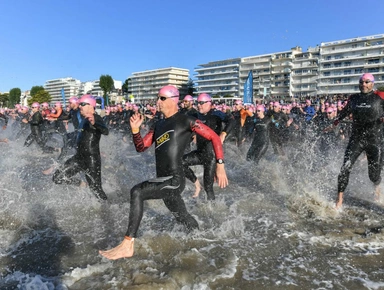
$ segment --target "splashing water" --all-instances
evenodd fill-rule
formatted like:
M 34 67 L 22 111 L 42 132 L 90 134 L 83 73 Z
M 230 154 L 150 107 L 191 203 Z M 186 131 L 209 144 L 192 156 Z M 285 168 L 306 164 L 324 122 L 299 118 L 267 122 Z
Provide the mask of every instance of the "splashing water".
M 346 193 L 344 210 L 336 212 L 333 207 L 336 191 L 336 183 L 344 152 L 343 146 L 330 153 L 329 158 L 319 157 L 313 142 L 287 145 L 285 159 L 274 156 L 271 147 L 257 166 L 244 160 L 249 144 L 240 149 L 229 143 L 225 145 L 226 168 L 230 184 L 225 190 L 215 187 L 216 201 L 212 203 L 206 202 L 203 190 L 197 200 L 191 198 L 194 192 L 193 185 L 189 181 L 183 195 L 190 213 L 199 221 L 200 229 L 187 235 L 160 200 L 146 201 L 144 215 L 139 231 L 134 257 L 111 262 L 98 255 L 98 250 L 115 247 L 122 239 L 128 225 L 129 193 L 131 186 L 155 176 L 155 169 L 153 149 L 141 154 L 136 153 L 131 142 L 124 143 L 119 135 L 113 133 L 101 141 L 103 186 L 109 198 L 109 204 L 100 204 L 88 189 L 54 184 L 51 176 L 42 174 L 43 170 L 53 165 L 57 166 L 56 156 L 43 154 L 35 147 L 23 148 L 22 140 L 0 145 L 0 212 L 0 264 L 1 268 L 0 289 L 244 289 L 384 289 L 383 251 L 384 237 L 382 233 L 384 206 L 373 202 L 372 187 L 367 176 L 367 161 L 362 157 L 354 166 Z M 202 182 L 202 169 L 196 165 L 194 169 Z

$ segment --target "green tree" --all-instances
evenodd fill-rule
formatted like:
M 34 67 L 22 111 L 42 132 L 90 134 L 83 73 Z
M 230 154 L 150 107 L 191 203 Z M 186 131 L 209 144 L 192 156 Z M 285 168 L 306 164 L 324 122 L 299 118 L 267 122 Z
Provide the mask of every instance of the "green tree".
M 196 90 L 194 82 L 190 77 L 189 82 L 188 80 L 186 87 L 187 85 L 187 93 L 188 95 L 192 95 L 193 96 L 196 92 Z
M 7 93 L 3 93 L 5 94 L 0 94 L 0 105 L 3 107 L 9 107 L 9 94 Z
M 43 89 L 44 90 L 39 90 L 39 91 L 34 94 L 36 95 L 33 96 L 27 101 L 29 106 L 33 105 L 32 104 L 32 103 L 37 102 L 41 104 L 41 103 L 45 102 L 49 103 L 52 99 L 52 98 L 48 92 Z
M 122 86 L 122 90 L 124 94 L 130 94 L 132 91 L 131 87 L 132 85 L 131 78 L 128 78 L 128 80 L 127 78 Z
M 18 103 L 20 103 L 21 90 L 18 88 L 14 88 L 10 90 L 9 95 L 9 101 L 11 106 L 13 106 Z
M 384 91 L 384 86 L 381 86 L 376 89 L 379 91 Z
M 33 97 L 35 96 L 38 91 L 44 90 L 44 87 L 42 86 L 33 86 L 30 91 L 30 95 Z
M 111 92 L 114 88 L 114 82 L 111 76 L 109 75 L 101 75 L 99 81 L 100 81 L 99 85 L 102 90 L 103 90 L 103 94 L 104 100 L 106 105 L 109 105 L 109 100 L 108 102 L 107 94 Z

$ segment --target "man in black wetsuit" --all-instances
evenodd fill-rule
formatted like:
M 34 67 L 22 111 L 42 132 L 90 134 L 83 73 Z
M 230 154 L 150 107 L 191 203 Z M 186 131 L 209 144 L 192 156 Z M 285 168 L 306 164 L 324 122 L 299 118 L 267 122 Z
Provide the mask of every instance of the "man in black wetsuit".
M 99 147 L 101 135 L 108 135 L 109 132 L 101 117 L 95 113 L 96 101 L 91 95 L 83 95 L 79 101 L 80 110 L 81 114 L 84 118 L 80 124 L 79 131 L 77 138 L 77 151 L 75 155 L 67 160 L 64 165 L 59 168 L 53 175 L 53 180 L 56 184 L 60 184 L 64 183 L 68 184 L 81 185 L 81 180 L 72 177 L 81 171 L 85 173 L 86 179 L 90 188 L 98 199 L 106 200 L 108 198 L 102 188 L 101 177 L 101 164 L 100 149 Z
M 39 110 L 40 106 L 38 102 L 34 102 L 31 107 L 32 107 L 32 116 L 28 119 L 30 120 L 24 119 L 23 118 L 22 122 L 27 124 L 29 123 L 31 128 L 31 132 L 28 136 L 25 141 L 24 146 L 28 147 L 35 141 L 40 147 L 43 151 L 45 153 L 52 153 L 54 150 L 54 148 L 46 146 L 42 136 L 41 127 L 43 123 L 43 119 L 41 114 Z
M 183 223 L 188 229 L 192 230 L 198 228 L 198 223 L 187 211 L 183 200 L 181 194 L 185 186 L 185 178 L 182 163 L 182 159 L 185 149 L 189 142 L 193 132 L 206 138 L 212 141 L 217 161 L 216 174 L 217 182 L 221 188 L 227 187 L 228 182 L 224 167 L 223 154 L 223 150 L 220 138 L 215 132 L 198 120 L 190 116 L 185 115 L 178 112 L 178 108 L 179 92 L 176 87 L 170 85 L 164 87 L 160 90 L 158 95 L 157 106 L 164 116 L 164 119 L 158 120 L 150 130 L 146 136 L 142 138 L 139 132 L 143 119 L 142 115 L 138 114 L 133 115 L 130 121 L 135 147 L 138 152 L 143 152 L 155 142 L 155 153 L 157 178 L 136 185 L 131 190 L 129 221 L 128 229 L 122 243 L 113 249 L 106 251 L 99 251 L 100 254 L 109 259 L 113 260 L 126 257 L 131 257 L 134 252 L 134 242 L 142 217 L 144 200 L 153 199 L 162 199 L 167 207 L 173 214 L 178 222 Z
M 199 165 L 203 165 L 204 169 L 204 188 L 207 194 L 207 200 L 214 200 L 215 198 L 213 187 L 216 165 L 216 161 L 214 152 L 212 148 L 212 143 L 204 137 L 197 135 L 196 139 L 197 149 L 184 155 L 183 158 L 183 165 L 186 178 L 192 181 L 195 185 L 195 192 L 193 197 L 198 197 L 201 189 L 200 183 L 190 166 Z M 198 96 L 197 100 L 199 113 L 198 115 L 198 119 L 213 130 L 219 135 L 222 142 L 223 143 L 227 135 L 232 129 L 234 125 L 234 119 L 232 115 L 227 115 L 220 111 L 214 110 L 212 107 L 212 100 L 210 94 L 203 93 Z
M 338 196 L 336 202 L 336 209 L 341 208 L 343 201 L 343 195 L 349 181 L 349 176 L 353 165 L 362 152 L 366 152 L 368 163 L 368 174 L 375 187 L 375 197 L 379 198 L 380 194 L 381 170 L 380 158 L 381 158 L 382 123 L 384 112 L 384 100 L 373 91 L 374 81 L 373 75 L 369 73 L 364 73 L 359 80 L 359 88 L 361 93 L 351 95 L 346 106 L 342 110 L 332 126 L 336 126 L 343 119 L 351 114 L 353 115 L 352 132 L 345 152 L 344 161 L 338 179 Z
M 269 145 L 269 126 L 272 120 L 271 117 L 265 116 L 265 107 L 262 105 L 257 105 L 256 110 L 256 114 L 257 118 L 255 123 L 254 136 L 250 147 L 247 153 L 246 159 L 249 161 L 254 161 L 257 165 L 258 163 L 267 150 Z

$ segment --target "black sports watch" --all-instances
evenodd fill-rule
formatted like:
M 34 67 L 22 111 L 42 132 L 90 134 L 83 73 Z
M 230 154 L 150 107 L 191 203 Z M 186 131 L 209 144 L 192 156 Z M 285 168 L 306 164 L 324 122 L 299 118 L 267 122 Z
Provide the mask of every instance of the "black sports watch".
M 218 159 L 215 161 L 219 164 L 224 164 L 224 160 L 222 159 Z

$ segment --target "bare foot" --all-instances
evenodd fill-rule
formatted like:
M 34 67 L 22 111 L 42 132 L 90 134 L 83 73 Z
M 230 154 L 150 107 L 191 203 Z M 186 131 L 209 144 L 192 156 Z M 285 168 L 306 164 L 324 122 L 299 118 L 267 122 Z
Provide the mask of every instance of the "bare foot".
M 80 188 L 84 188 L 87 187 L 87 183 L 83 181 L 82 180 L 79 186 Z
M 375 189 L 374 194 L 374 198 L 375 202 L 380 202 L 381 192 L 381 190 L 379 186 L 376 186 Z
M 6 138 L 4 139 L 0 139 L 0 142 L 8 143 L 8 139 Z
M 51 167 L 47 169 L 42 171 L 42 172 L 44 175 L 48 175 L 52 174 L 54 170 L 54 166 Z
M 134 239 L 130 240 L 126 239 L 124 239 L 122 243 L 116 247 L 106 251 L 99 250 L 99 254 L 100 254 L 108 259 L 112 260 L 116 260 L 122 258 L 128 258 L 133 256 L 134 252 Z
M 339 192 L 338 195 L 338 199 L 337 197 L 335 209 L 337 210 L 341 209 L 343 201 L 343 192 Z
M 192 197 L 192 198 L 196 198 L 198 197 L 201 190 L 201 185 L 198 179 L 197 178 L 195 184 L 194 182 L 195 186 L 195 192 L 193 196 Z

